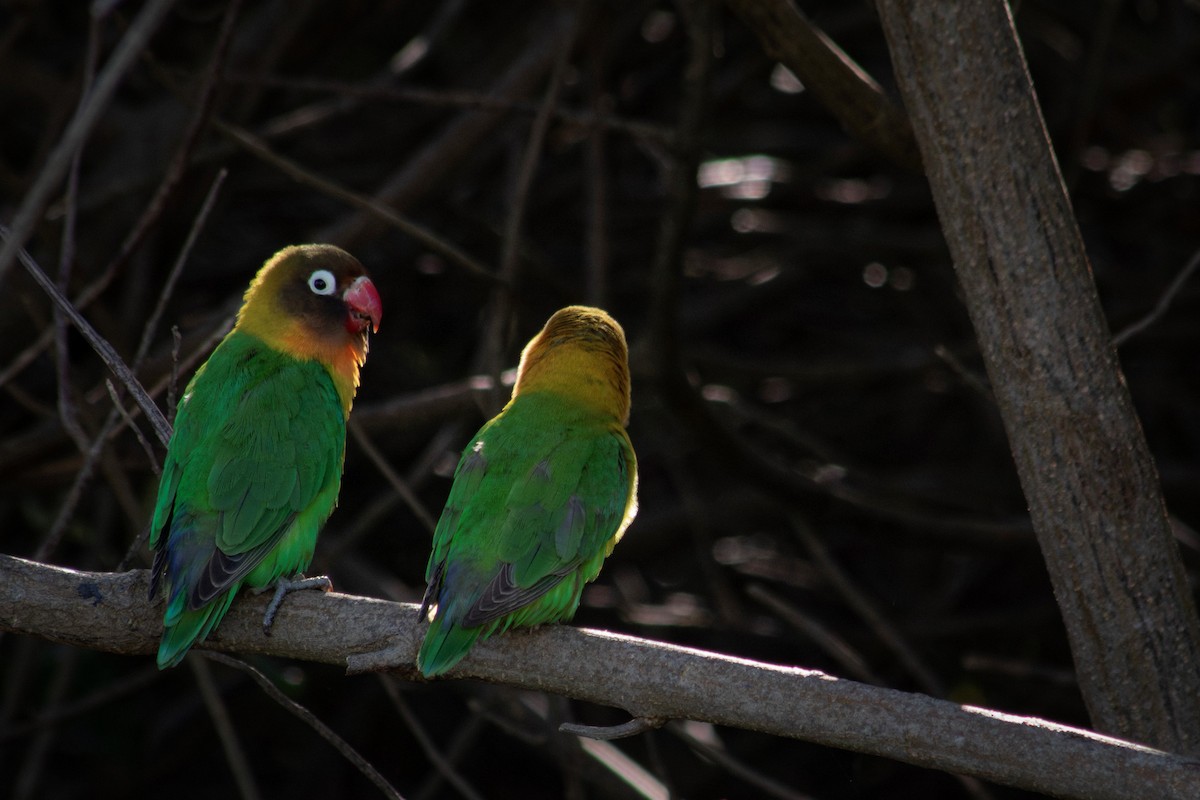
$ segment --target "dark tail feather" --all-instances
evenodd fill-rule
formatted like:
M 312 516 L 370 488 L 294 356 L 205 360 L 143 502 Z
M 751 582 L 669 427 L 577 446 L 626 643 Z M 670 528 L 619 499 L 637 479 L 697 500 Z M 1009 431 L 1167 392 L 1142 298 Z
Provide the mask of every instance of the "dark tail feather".
M 440 617 L 432 622 L 425 636 L 417 658 L 417 667 L 426 678 L 442 674 L 458 663 L 468 652 L 480 635 L 482 628 L 461 628 Z
M 175 617 L 175 621 L 165 626 L 157 656 L 157 663 L 160 670 L 176 666 L 196 642 L 204 640 L 226 614 L 236 594 L 237 586 L 222 596 L 217 598 L 210 604 L 195 610 L 184 610 L 180 613 L 173 608 L 176 604 L 183 605 L 186 599 L 182 596 L 173 601 L 166 615 L 166 620 Z

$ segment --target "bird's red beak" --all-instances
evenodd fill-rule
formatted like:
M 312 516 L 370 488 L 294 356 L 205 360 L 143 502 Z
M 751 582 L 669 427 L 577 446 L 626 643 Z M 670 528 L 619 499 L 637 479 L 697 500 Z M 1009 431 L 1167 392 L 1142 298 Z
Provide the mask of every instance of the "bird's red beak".
M 382 314 L 382 306 L 379 294 L 371 280 L 365 276 L 359 276 L 343 294 L 342 298 L 348 309 L 346 324 L 347 330 L 352 333 L 359 333 L 370 324 L 373 332 L 377 332 Z

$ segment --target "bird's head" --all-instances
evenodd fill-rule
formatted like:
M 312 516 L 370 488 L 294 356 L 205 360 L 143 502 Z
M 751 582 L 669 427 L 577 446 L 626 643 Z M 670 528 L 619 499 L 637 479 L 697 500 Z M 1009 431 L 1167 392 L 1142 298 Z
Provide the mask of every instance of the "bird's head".
M 587 306 L 568 306 L 554 313 L 538 334 L 533 337 L 523 350 L 513 394 L 514 398 L 524 391 L 547 388 L 570 396 L 582 404 L 611 414 L 624 424 L 628 421 L 630 405 L 630 378 L 626 337 L 620 324 L 604 310 Z
M 265 263 L 248 288 L 238 318 L 237 328 L 262 338 L 272 345 L 301 357 L 312 357 L 327 363 L 335 361 L 349 348 L 359 365 L 365 360 L 367 328 L 377 332 L 382 312 L 382 304 L 378 293 L 359 260 L 333 245 L 309 244 L 283 248 Z

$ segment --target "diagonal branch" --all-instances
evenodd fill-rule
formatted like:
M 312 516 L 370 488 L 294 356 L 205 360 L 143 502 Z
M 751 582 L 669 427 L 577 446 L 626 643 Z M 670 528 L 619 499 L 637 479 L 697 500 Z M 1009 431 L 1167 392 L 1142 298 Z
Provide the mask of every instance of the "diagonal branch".
M 23 248 L 17 248 L 17 256 L 32 278 L 84 337 L 113 373 L 129 392 L 150 421 L 161 443 L 165 446 L 171 437 L 171 426 L 128 366 L 108 341 L 101 336 L 75 308 L 70 301 Z M 0 226 L 0 238 L 7 244 L 14 241 L 13 236 L 4 226 Z
M 624 709 L 636 717 L 694 719 L 839 747 L 1079 800 L 1177 799 L 1200 797 L 1200 762 L 1083 730 L 839 679 L 816 671 L 779 666 L 627 636 L 552 625 L 529 633 L 513 633 L 481 642 L 452 674 L 554 693 Z M 388 669 L 403 678 L 418 679 L 414 663 L 422 627 L 412 605 L 337 594 L 311 593 L 290 597 L 268 638 L 261 633 L 261 615 L 267 598 L 247 596 L 234 605 L 215 637 L 199 648 L 302 659 L 363 669 Z M 161 629 L 161 609 L 145 601 L 149 573 L 143 570 L 120 573 L 81 572 L 0 555 L 0 629 L 114 653 L 149 656 L 156 648 Z
M 0 282 L 35 228 L 43 209 L 70 166 L 76 152 L 81 146 L 104 111 L 123 76 L 138 56 L 173 4 L 175 0 L 154 0 L 143 7 L 129 28 L 82 103 L 30 189 L 23 198 L 12 220 L 11 226 L 13 233 L 0 244 Z M 104 13 L 98 3 L 93 12 Z
M 766 53 L 787 67 L 842 125 L 846 131 L 902 167 L 916 171 L 921 170 L 921 159 L 911 125 L 903 109 L 891 101 L 880 86 L 833 41 L 801 12 L 792 0 L 726 0 L 726 4 L 758 36 Z

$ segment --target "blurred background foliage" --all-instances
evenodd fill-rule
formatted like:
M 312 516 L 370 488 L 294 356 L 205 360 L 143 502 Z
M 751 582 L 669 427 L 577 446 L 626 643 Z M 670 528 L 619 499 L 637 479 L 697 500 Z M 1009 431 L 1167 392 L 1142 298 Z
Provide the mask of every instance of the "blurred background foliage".
M 180 1 L 118 92 L 82 154 L 76 193 L 58 195 L 27 249 L 76 296 L 94 294 L 83 312 L 130 361 L 217 171 L 229 172 L 187 260 L 138 375 L 166 408 L 174 360 L 183 382 L 230 322 L 248 280 L 266 257 L 289 242 L 332 241 L 354 252 L 370 269 L 385 303 L 355 410 L 356 426 L 420 501 L 414 510 L 352 436 L 340 504 L 321 538 L 314 566 L 344 592 L 418 601 L 431 534 L 459 450 L 508 390 L 488 390 L 489 352 L 507 369 L 552 310 L 575 301 L 602 305 L 624 322 L 634 353 L 633 439 L 641 461 L 641 514 L 585 598 L 576 622 L 1086 726 L 1087 719 L 1072 679 L 1070 655 L 925 181 L 856 143 L 734 15 L 717 7 L 695 208 L 687 219 L 676 320 L 685 374 L 731 441 L 680 412 L 662 385 L 650 331 L 661 224 L 678 209 L 666 178 L 675 159 L 691 2 L 245 1 L 231 18 L 227 2 Z M 468 682 L 392 685 L 318 666 L 261 660 L 255 665 L 359 750 L 406 797 L 761 797 L 1025 796 L 880 759 L 696 722 L 596 749 L 554 732 L 559 721 L 617 724 L 624 712 Z M 1189 261 L 1200 236 L 1200 12 L 1194 2 L 1021 2 L 1014 16 L 1113 332 L 1147 315 Z M 0 638 L 0 795 L 15 797 L 381 796 L 353 766 L 239 672 L 213 664 L 212 678 L 250 766 L 240 785 L 191 668 L 160 674 L 145 660 L 81 652 L 11 635 Z M 17 267 L 0 291 L 0 551 L 93 570 L 148 565 L 144 534 L 162 448 L 144 444 L 119 418 L 94 462 L 86 456 L 112 409 L 102 364 L 73 331 L 58 358 L 48 300 Z M 138 3 L 119 4 L 93 28 L 83 2 L 0 1 L 0 218 L 10 219 L 80 99 L 93 35 L 102 60 L 117 43 Z M 1121 360 L 1159 468 L 1189 570 L 1196 571 L 1200 512 L 1200 379 L 1196 351 L 1200 289 L 1188 282 L 1154 324 L 1121 345 Z M 804 0 L 802 10 L 892 94 L 889 56 L 871 4 Z M 501 304 L 495 282 L 330 192 L 330 185 L 386 204 L 497 274 L 512 242 L 512 294 Z M 525 190 L 521 168 L 549 86 L 558 90 Z M 441 778 L 421 740 L 446 758 L 456 779 Z

